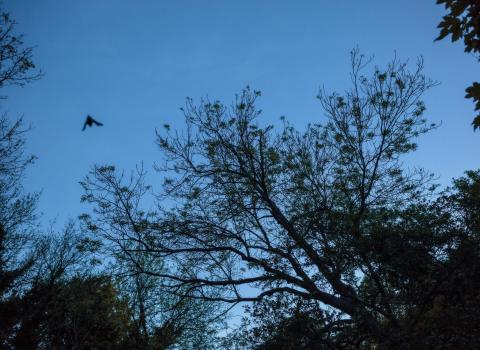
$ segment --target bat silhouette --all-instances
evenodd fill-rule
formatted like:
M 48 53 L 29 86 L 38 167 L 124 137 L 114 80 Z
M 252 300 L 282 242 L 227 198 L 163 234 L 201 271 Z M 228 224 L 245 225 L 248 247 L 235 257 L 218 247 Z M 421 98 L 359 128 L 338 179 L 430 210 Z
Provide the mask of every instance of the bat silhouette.
M 87 115 L 86 119 L 83 126 L 82 131 L 84 131 L 85 130 L 87 126 L 92 127 L 94 124 L 98 126 L 103 126 L 103 124 L 97 121 L 89 115 Z

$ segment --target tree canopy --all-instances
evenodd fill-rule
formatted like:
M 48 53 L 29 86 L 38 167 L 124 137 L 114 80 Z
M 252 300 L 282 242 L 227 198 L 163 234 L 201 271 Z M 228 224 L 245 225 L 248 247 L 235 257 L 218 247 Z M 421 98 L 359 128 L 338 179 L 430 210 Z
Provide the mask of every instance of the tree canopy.
M 386 67 L 369 69 L 371 62 L 354 49 L 351 58 L 351 89 L 342 94 L 320 91 L 318 98 L 326 116 L 325 123 L 310 124 L 304 132 L 299 132 L 283 118 L 283 129 L 276 133 L 274 126 L 261 126 L 256 102 L 261 93 L 246 87 L 229 108 L 219 101 L 203 100 L 197 105 L 189 99 L 184 109 L 186 126 L 184 130 L 158 133 L 158 143 L 165 159 L 156 168 L 164 177 L 163 191 L 157 195 L 158 207 L 148 212 L 137 209 L 146 191 L 143 173 L 134 174 L 127 181 L 111 167 L 95 168 L 82 184 L 85 190 L 84 200 L 94 205 L 97 216 L 85 216 L 84 220 L 92 232 L 108 238 L 143 274 L 158 278 L 164 289 L 177 296 L 226 303 L 253 302 L 251 328 L 233 342 L 235 347 L 286 348 L 326 349 L 331 348 L 353 349 L 378 347 L 392 349 L 436 348 L 476 344 L 475 313 L 469 314 L 467 308 L 477 309 L 474 278 L 457 277 L 472 273 L 477 257 L 472 255 L 476 232 L 465 219 L 477 216 L 475 199 L 468 195 L 468 206 L 459 206 L 457 200 L 476 186 L 478 174 L 470 172 L 468 178 L 457 180 L 453 192 L 436 195 L 432 175 L 421 169 L 408 169 L 403 164 L 401 156 L 415 150 L 417 137 L 435 128 L 423 115 L 426 110 L 421 96 L 436 83 L 423 75 L 423 62 L 420 58 L 413 70 L 396 58 Z M 161 260 L 169 269 L 158 270 L 144 264 L 137 254 Z M 446 331 L 442 327 L 457 315 L 458 308 L 464 310 L 465 319 Z M 458 294 L 462 289 L 471 290 L 471 294 Z

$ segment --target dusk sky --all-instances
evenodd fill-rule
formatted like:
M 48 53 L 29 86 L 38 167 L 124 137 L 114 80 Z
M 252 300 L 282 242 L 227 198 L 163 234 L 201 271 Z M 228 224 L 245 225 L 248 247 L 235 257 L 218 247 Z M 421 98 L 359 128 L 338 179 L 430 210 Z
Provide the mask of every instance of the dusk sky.
M 224 1 L 64 0 L 4 1 L 5 8 L 18 23 L 17 32 L 24 33 L 26 45 L 35 46 L 34 61 L 45 73 L 43 79 L 21 88 L 15 87 L 7 89 L 8 100 L 2 101 L 2 109 L 12 117 L 21 116 L 32 129 L 28 134 L 28 150 L 39 158 L 27 173 L 26 188 L 30 191 L 42 190 L 40 205 L 45 220 L 74 218 L 90 209 L 80 203 L 81 189 L 78 183 L 94 164 L 111 164 L 128 171 L 143 161 L 155 187 L 161 184 L 160 175 L 153 173 L 152 164 L 161 160 L 161 154 L 155 144 L 155 129 L 168 122 L 174 129 L 183 127 L 183 116 L 180 110 L 188 96 L 197 101 L 205 95 L 229 104 L 246 84 L 263 92 L 259 105 L 263 110 L 262 123 L 280 124 L 279 117 L 283 115 L 296 127 L 303 129 L 308 122 L 322 122 L 325 116 L 316 97 L 319 87 L 340 91 L 349 88 L 349 51 L 357 45 L 365 55 L 374 55 L 376 64 L 381 67 L 395 55 L 414 64 L 417 57 L 424 56 L 426 75 L 441 83 L 426 94 L 427 118 L 442 126 L 419 140 L 419 150 L 404 161 L 407 166 L 422 166 L 436 174 L 444 186 L 467 170 L 480 167 L 480 132 L 474 133 L 470 124 L 474 116 L 474 103 L 464 98 L 466 87 L 479 76 L 480 66 L 474 57 L 463 52 L 463 45 L 446 40 L 434 42 L 444 9 L 432 0 L 388 1 L 384 0 L 344 1 Z M 89 113 L 105 125 L 81 131 L 83 120 Z

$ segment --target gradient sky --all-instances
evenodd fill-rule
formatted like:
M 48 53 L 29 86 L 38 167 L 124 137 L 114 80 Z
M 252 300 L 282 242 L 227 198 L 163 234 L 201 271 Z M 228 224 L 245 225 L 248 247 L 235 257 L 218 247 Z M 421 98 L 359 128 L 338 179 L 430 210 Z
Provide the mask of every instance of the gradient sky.
M 432 122 L 442 122 L 442 127 L 421 138 L 419 151 L 407 159 L 407 166 L 424 166 L 438 175 L 440 183 L 447 184 L 466 170 L 480 167 L 480 132 L 474 133 L 470 124 L 474 115 L 472 101 L 464 98 L 466 86 L 479 77 L 480 65 L 472 56 L 464 53 L 461 43 L 451 44 L 449 40 L 433 42 L 438 33 L 436 27 L 445 11 L 432 0 L 299 1 L 261 0 L 224 1 L 216 0 L 172 0 L 168 1 L 126 0 L 5 0 L 4 6 L 18 23 L 17 30 L 25 35 L 25 43 L 35 46 L 34 61 L 46 74 L 44 78 L 25 87 L 8 89 L 9 100 L 2 101 L 2 109 L 13 117 L 22 115 L 33 128 L 28 135 L 28 150 L 40 158 L 29 171 L 25 186 L 29 190 L 43 190 L 40 205 L 45 220 L 73 218 L 90 209 L 79 202 L 82 192 L 78 183 L 94 164 L 110 164 L 128 170 L 143 160 L 154 186 L 162 182 L 150 167 L 162 157 L 154 143 L 154 131 L 165 123 L 181 129 L 183 120 L 180 109 L 188 95 L 196 100 L 205 95 L 230 103 L 235 93 L 247 85 L 264 92 L 260 101 L 265 123 L 278 123 L 281 114 L 301 129 L 309 122 L 322 121 L 323 113 L 315 97 L 320 86 L 341 91 L 349 87 L 349 51 L 357 45 L 365 55 L 375 55 L 375 63 L 382 66 L 397 52 L 399 57 L 414 62 L 417 56 L 424 55 L 426 74 L 442 83 L 426 94 L 427 116 Z M 87 112 L 106 125 L 80 132 Z

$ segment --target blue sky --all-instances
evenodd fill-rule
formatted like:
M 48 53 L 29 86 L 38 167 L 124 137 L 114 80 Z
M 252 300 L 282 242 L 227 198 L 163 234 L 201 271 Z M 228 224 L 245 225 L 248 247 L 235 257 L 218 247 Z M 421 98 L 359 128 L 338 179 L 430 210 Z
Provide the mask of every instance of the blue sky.
M 43 190 L 40 206 L 46 221 L 57 218 L 59 222 L 88 210 L 79 200 L 82 192 L 78 183 L 93 164 L 112 164 L 128 170 L 143 160 L 154 186 L 162 182 L 150 167 L 162 157 L 154 143 L 154 131 L 165 123 L 181 129 L 183 120 L 180 109 L 188 95 L 196 100 L 206 95 L 229 103 L 237 92 L 247 85 L 264 92 L 260 101 L 265 123 L 277 123 L 282 114 L 301 130 L 306 123 L 322 121 L 323 113 L 315 96 L 322 85 L 328 90 L 343 90 L 349 87 L 349 51 L 357 45 L 365 55 L 375 55 L 375 62 L 380 66 L 393 57 L 395 50 L 401 59 L 414 60 L 421 54 L 425 60 L 425 73 L 442 83 L 426 94 L 427 116 L 432 122 L 442 122 L 442 126 L 421 139 L 419 151 L 408 159 L 407 166 L 424 166 L 438 175 L 441 183 L 446 184 L 466 170 L 480 167 L 480 132 L 474 133 L 470 125 L 474 115 L 472 101 L 464 99 L 466 86 L 479 79 L 480 64 L 464 52 L 461 43 L 433 42 L 438 32 L 436 27 L 445 11 L 432 0 L 300 1 L 208 0 L 147 1 L 143 0 L 30 0 L 4 1 L 4 5 L 18 23 L 18 31 L 25 34 L 25 43 L 36 46 L 33 59 L 46 74 L 43 79 L 25 87 L 8 89 L 9 100 L 2 101 L 2 109 L 13 117 L 22 115 L 33 128 L 28 135 L 28 150 L 40 158 L 29 171 L 25 186 L 29 190 Z M 106 125 L 80 132 L 87 112 Z

